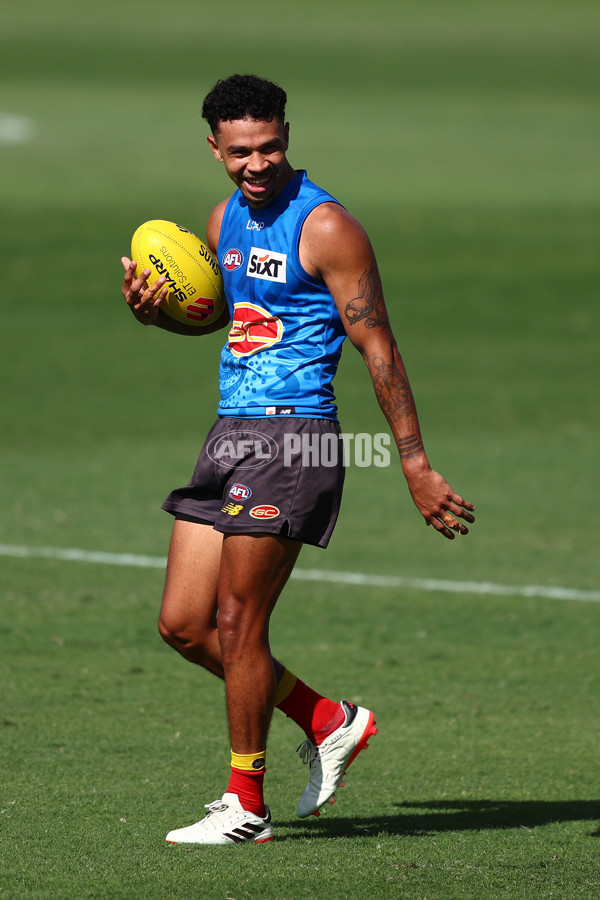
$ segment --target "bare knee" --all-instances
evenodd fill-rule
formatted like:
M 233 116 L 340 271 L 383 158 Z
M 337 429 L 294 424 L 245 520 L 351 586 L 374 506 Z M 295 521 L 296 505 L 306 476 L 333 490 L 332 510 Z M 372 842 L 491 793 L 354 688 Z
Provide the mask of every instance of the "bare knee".
M 183 654 L 184 650 L 200 643 L 197 636 L 193 634 L 191 629 L 182 621 L 178 622 L 165 617 L 161 614 L 158 621 L 158 632 L 166 643 Z
M 195 623 L 180 619 L 173 619 L 161 613 L 158 622 L 158 631 L 164 641 L 186 659 L 220 675 L 221 669 L 219 654 L 215 654 L 215 647 L 217 643 L 216 627 L 204 628 Z
M 268 634 L 268 619 L 264 620 L 255 615 L 249 615 L 243 604 L 228 603 L 219 611 L 218 622 L 218 637 L 223 660 L 226 666 L 231 661 L 239 660 L 243 655 L 269 647 Z

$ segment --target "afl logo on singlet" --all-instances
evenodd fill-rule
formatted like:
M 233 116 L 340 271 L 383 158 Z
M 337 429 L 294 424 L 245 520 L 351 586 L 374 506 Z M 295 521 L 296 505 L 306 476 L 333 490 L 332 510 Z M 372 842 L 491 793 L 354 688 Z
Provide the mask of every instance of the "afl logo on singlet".
M 225 253 L 222 258 L 222 267 L 228 271 L 233 271 L 239 269 L 243 265 L 244 259 L 243 253 L 238 248 L 232 248 Z
M 232 320 L 232 325 L 228 338 L 228 347 L 232 354 L 237 357 L 247 356 L 268 348 L 280 341 L 284 331 L 284 326 L 280 319 L 272 315 L 266 310 L 255 304 L 242 302 L 235 304 Z

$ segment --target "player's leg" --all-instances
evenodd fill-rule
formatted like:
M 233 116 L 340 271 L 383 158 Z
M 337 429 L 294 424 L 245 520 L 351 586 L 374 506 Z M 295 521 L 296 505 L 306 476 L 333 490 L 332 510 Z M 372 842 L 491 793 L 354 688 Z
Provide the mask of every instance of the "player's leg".
M 181 520 L 175 520 L 169 550 L 164 592 L 158 626 L 161 637 L 186 659 L 203 667 L 219 677 L 223 677 L 221 654 L 216 624 L 219 571 L 221 562 L 222 535 L 209 525 Z
M 264 805 L 263 787 L 266 764 L 267 736 L 277 689 L 277 677 L 269 643 L 270 618 L 278 598 L 291 573 L 301 548 L 300 542 L 268 534 L 229 534 L 224 537 L 219 588 L 219 607 L 218 628 L 225 679 L 227 707 L 231 744 L 231 773 L 226 795 L 237 795 L 242 807 L 261 817 L 269 814 Z
M 220 648 L 216 632 L 217 586 L 223 535 L 213 526 L 189 520 L 190 513 L 212 522 L 220 517 L 222 526 L 228 519 L 223 508 L 222 485 L 214 483 L 214 466 L 207 464 L 207 456 L 203 448 L 190 483 L 185 487 L 172 491 L 163 507 L 180 518 L 174 522 L 163 602 L 159 620 L 159 630 L 164 639 L 187 659 L 223 678 Z M 328 468 L 324 471 L 329 483 L 323 484 L 316 471 L 303 472 L 300 491 L 297 471 L 291 466 L 280 467 L 285 454 L 281 451 L 276 458 L 277 472 L 258 467 L 252 470 L 252 489 L 246 488 L 259 506 L 263 500 L 272 502 L 274 486 L 282 493 L 275 498 L 285 518 L 292 518 L 299 541 L 304 542 L 305 513 L 319 522 L 315 535 L 313 522 L 306 537 L 310 543 L 320 542 L 326 532 L 325 545 L 337 515 L 343 475 Z M 299 724 L 311 742 L 318 745 L 342 716 L 340 705 L 311 690 L 273 659 L 278 685 L 277 705 L 293 720 Z M 293 497 L 304 498 L 304 511 L 299 519 L 289 503 Z M 209 438 L 220 431 L 227 435 L 228 420 L 219 420 L 211 430 Z M 268 422 L 275 440 L 280 438 L 281 423 Z M 315 422 L 302 426 L 335 429 L 335 423 Z M 300 456 L 295 466 L 302 465 Z
M 269 620 L 276 602 L 292 570 L 302 546 L 300 542 L 268 534 L 230 534 L 224 536 L 219 585 L 219 606 L 218 629 L 225 678 L 230 731 L 233 751 L 243 754 L 262 749 L 261 742 L 265 742 L 274 703 L 278 681 L 269 644 Z
M 217 597 L 223 540 L 223 535 L 206 525 L 176 519 L 171 540 L 163 601 L 159 621 L 159 630 L 164 639 L 188 660 L 223 678 L 223 666 L 217 624 Z M 315 812 L 325 803 L 333 800 L 345 770 L 360 750 L 367 746 L 368 737 L 375 732 L 373 714 L 354 706 L 334 701 L 316 692 L 277 661 L 271 659 L 278 689 L 273 703 L 303 730 L 307 738 L 302 750 L 302 759 L 310 764 L 310 779 L 298 805 L 297 814 L 303 817 Z M 289 542 L 296 551 L 302 546 L 297 542 Z
M 276 602 L 292 570 L 301 547 L 301 543 L 274 535 L 229 534 L 223 540 L 219 581 L 217 626 L 226 690 L 228 720 L 231 742 L 231 771 L 227 789 L 220 800 L 210 804 L 208 817 L 195 824 L 169 833 L 166 841 L 174 843 L 229 843 L 266 841 L 272 839 L 269 811 L 263 797 L 267 735 L 277 688 L 277 679 L 269 642 L 269 621 Z
M 301 548 L 301 543 L 272 535 L 223 535 L 206 525 L 176 519 L 170 546 L 164 595 L 158 626 L 163 638 L 187 659 L 204 667 L 220 677 L 227 676 L 228 703 L 232 710 L 232 747 L 239 754 L 263 749 L 270 720 L 278 681 L 284 669 L 271 655 L 268 638 L 268 624 L 273 607 L 292 569 Z
M 159 631 L 164 640 L 187 660 L 205 668 L 220 678 L 224 677 L 217 627 L 217 597 L 223 535 L 208 525 L 182 520 L 175 520 L 170 545 L 162 604 L 158 624 Z M 282 664 L 272 659 L 278 683 L 285 670 Z

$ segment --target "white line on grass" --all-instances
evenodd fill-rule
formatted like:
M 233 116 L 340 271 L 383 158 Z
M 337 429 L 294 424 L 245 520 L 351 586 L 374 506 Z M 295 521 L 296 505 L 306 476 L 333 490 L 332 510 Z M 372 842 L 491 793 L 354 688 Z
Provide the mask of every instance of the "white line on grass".
M 505 585 L 488 582 L 470 582 L 390 576 L 371 575 L 363 573 L 349 573 L 315 569 L 295 568 L 292 573 L 292 578 L 298 580 L 397 589 L 407 588 L 422 591 L 504 596 L 517 596 L 589 602 L 600 602 L 600 591 L 589 591 L 558 587 L 548 587 L 537 585 Z M 34 547 L 0 544 L 0 556 L 23 558 L 41 558 L 112 565 L 165 569 L 166 557 L 84 550 L 75 548 Z
M 32 119 L 4 112 L 0 112 L 0 144 L 23 144 L 33 140 L 37 133 L 37 129 Z

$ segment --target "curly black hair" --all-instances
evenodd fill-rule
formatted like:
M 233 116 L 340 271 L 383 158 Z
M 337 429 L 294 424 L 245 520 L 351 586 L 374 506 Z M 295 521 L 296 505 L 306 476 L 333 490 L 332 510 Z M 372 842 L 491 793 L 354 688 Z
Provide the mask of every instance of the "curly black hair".
M 250 117 L 258 120 L 271 121 L 275 118 L 283 123 L 285 118 L 286 92 L 277 84 L 254 75 L 243 75 L 235 74 L 227 78 L 219 80 L 205 98 L 201 114 L 207 121 L 213 133 L 217 132 L 220 121 L 232 121 Z

